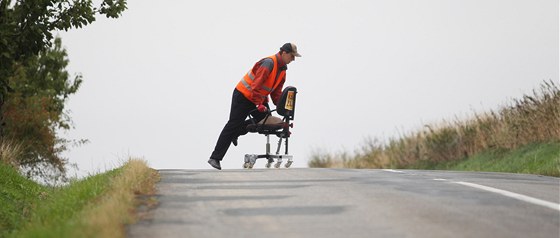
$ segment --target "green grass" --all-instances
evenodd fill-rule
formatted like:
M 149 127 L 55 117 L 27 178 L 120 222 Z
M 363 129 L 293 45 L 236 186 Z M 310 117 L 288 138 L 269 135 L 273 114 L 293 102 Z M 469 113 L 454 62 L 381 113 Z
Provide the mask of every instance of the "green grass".
M 419 162 L 410 166 L 404 167 L 411 169 L 425 169 L 448 170 L 473 171 L 502 172 L 518 173 L 537 174 L 551 176 L 560 177 L 560 142 L 554 142 L 556 143 L 536 144 L 527 145 L 511 151 L 495 150 L 490 150 L 476 154 L 466 159 L 456 161 L 440 162 Z
M 79 180 L 74 181 L 64 187 L 49 187 L 38 184 L 22 176 L 12 167 L 0 162 L 0 237 L 51 237 L 55 238 L 64 237 L 126 237 L 125 225 L 134 223 L 137 217 L 134 211 L 136 205 L 155 206 L 158 202 L 153 200 L 137 201 L 136 194 L 153 195 L 155 191 L 155 184 L 159 178 L 158 172 L 148 167 L 145 161 L 137 159 L 129 159 L 124 165 L 116 169 Z
M 119 174 L 121 170 L 117 169 L 104 173 L 89 177 L 83 180 L 75 181 L 67 186 L 56 188 L 43 186 L 21 176 L 12 168 L 0 163 L 0 173 L 2 176 L 0 179 L 0 201 L 2 205 L 0 208 L 0 237 L 67 237 L 74 232 L 80 224 L 78 224 L 80 213 L 85 206 L 92 203 L 104 193 L 112 178 Z
M 33 211 L 41 200 L 44 199 L 44 195 L 47 193 L 47 189 L 19 175 L 17 171 L 11 167 L 2 163 L 0 163 L 0 229 L 0 237 L 4 237 L 18 227 L 22 226 L 30 217 Z

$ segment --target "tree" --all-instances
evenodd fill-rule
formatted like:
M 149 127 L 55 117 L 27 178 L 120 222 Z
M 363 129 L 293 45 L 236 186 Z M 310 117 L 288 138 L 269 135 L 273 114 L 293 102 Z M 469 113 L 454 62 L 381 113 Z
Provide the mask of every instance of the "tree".
M 15 74 L 18 65 L 37 55 L 51 46 L 53 38 L 53 32 L 57 30 L 68 30 L 74 28 L 80 28 L 89 24 L 95 21 L 95 16 L 100 14 L 110 18 L 118 18 L 126 8 L 126 0 L 103 0 L 99 7 L 94 7 L 91 0 L 18 0 L 14 3 L 10 0 L 0 0 L 0 122 L 0 126 L 3 127 L 3 117 L 2 107 L 4 104 L 8 93 L 13 91 L 10 85 L 9 79 Z M 2 128 L 0 128 L 0 139 L 3 135 Z
M 64 105 L 69 95 L 75 93 L 78 89 L 82 80 L 80 75 L 71 80 L 65 69 L 68 63 L 67 55 L 61 44 L 60 39 L 53 39 L 53 33 L 57 31 L 83 27 L 94 22 L 97 15 L 103 15 L 109 18 L 118 18 L 126 8 L 126 0 L 104 0 L 95 8 L 91 0 L 17 0 L 13 2 L 9 0 L 0 0 L 0 140 L 11 139 L 24 145 L 23 154 L 19 160 L 20 165 L 25 168 L 29 176 L 38 175 L 44 177 L 48 174 L 64 175 L 67 160 L 60 156 L 69 142 L 56 136 L 57 129 L 69 129 L 71 124 L 70 118 L 64 111 Z
M 69 62 L 66 51 L 62 46 L 61 39 L 56 38 L 52 47 L 42 52 L 37 56 L 31 57 L 23 64 L 16 65 L 15 75 L 10 79 L 14 91 L 8 95 L 4 110 L 4 115 L 6 123 L 5 137 L 11 141 L 16 141 L 22 144 L 22 153 L 18 159 L 18 164 L 31 176 L 47 177 L 53 175 L 57 176 L 64 174 L 67 160 L 61 157 L 61 153 L 66 149 L 68 141 L 57 136 L 57 130 L 62 129 L 71 129 L 71 119 L 64 110 L 64 106 L 69 96 L 77 92 L 82 81 L 82 76 L 78 75 L 71 79 L 66 69 Z

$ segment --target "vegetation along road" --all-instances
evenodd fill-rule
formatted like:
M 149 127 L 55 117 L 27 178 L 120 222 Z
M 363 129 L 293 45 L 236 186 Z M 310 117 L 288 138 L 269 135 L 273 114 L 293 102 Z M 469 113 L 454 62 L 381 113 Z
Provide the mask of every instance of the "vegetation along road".
M 149 212 L 146 218 L 128 228 L 128 237 L 559 237 L 560 227 L 560 179 L 553 177 L 503 173 L 457 172 L 409 170 L 300 169 L 256 169 L 252 170 L 160 170 L 161 180 L 157 186 L 158 206 Z

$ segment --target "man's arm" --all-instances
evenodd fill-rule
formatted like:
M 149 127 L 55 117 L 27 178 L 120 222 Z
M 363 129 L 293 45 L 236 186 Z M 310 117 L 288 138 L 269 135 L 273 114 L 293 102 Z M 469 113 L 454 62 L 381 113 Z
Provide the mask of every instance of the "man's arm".
M 252 90 L 252 96 L 250 100 L 256 105 L 264 104 L 268 101 L 267 97 L 257 91 L 261 91 L 263 83 L 267 80 L 273 67 L 273 63 L 271 59 L 266 58 L 262 60 L 256 64 L 252 71 L 254 73 L 255 77 L 251 86 Z
M 274 105 L 279 106 L 277 105 L 280 99 L 284 83 L 285 83 L 286 76 L 284 74 L 284 77 L 283 77 L 278 85 L 270 95 L 274 104 Z

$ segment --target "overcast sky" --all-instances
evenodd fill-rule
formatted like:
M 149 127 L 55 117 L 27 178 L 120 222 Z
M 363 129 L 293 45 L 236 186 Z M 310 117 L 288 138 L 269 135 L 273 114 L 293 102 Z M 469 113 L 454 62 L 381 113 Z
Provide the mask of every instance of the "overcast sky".
M 352 151 L 362 145 L 366 137 L 387 138 L 399 133 L 418 130 L 425 124 L 497 108 L 538 88 L 543 80 L 559 80 L 559 0 L 435 0 L 275 1 L 128 1 L 128 8 L 119 19 L 98 18 L 94 23 L 84 28 L 59 33 L 70 58 L 69 72 L 83 74 L 84 84 L 67 104 L 76 128 L 63 136 L 72 139 L 89 139 L 90 143 L 64 153 L 72 163 L 77 163 L 82 175 L 106 170 L 113 167 L 130 156 L 143 158 L 154 168 L 210 169 L 207 162 L 220 132 L 228 119 L 233 89 L 242 76 L 261 58 L 274 54 L 283 43 L 294 42 L 303 56 L 289 65 L 286 85 L 296 86 L 299 90 L 293 133 L 290 144 L 296 167 L 305 167 L 313 151 Z M 231 147 L 221 165 L 226 169 L 241 168 L 244 153 L 264 153 L 266 140 L 262 135 L 251 134 L 240 138 L 238 147 Z M 259 161 L 256 167 L 264 167 L 264 161 Z

